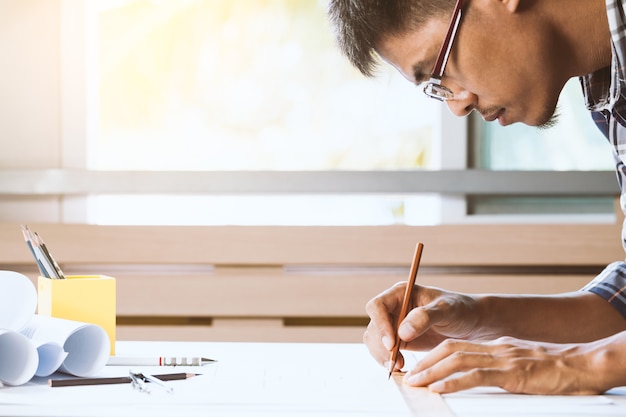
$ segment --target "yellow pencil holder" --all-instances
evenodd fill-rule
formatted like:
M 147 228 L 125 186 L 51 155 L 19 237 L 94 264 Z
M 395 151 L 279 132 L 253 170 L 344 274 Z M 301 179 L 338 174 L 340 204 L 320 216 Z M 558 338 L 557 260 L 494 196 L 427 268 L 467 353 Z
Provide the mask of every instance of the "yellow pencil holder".
M 38 315 L 48 316 L 99 325 L 107 332 L 110 342 L 110 354 L 115 355 L 116 327 L 116 284 L 114 278 L 100 275 L 70 275 L 63 279 L 52 279 L 39 276 L 38 281 Z

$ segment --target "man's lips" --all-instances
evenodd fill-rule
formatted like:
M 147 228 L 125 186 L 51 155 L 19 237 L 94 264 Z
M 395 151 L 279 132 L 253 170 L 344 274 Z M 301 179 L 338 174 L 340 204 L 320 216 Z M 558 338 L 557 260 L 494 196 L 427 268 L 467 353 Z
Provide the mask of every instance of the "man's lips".
M 499 109 L 499 110 L 488 115 L 481 114 L 481 115 L 485 121 L 490 122 L 494 121 L 497 119 L 504 113 L 505 109 L 503 108 Z

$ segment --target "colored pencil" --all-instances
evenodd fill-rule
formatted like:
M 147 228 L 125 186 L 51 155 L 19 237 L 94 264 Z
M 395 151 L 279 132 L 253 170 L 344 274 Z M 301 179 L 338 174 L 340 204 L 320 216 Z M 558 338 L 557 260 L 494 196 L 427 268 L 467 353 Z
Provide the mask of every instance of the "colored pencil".
M 114 377 L 92 378 L 80 378 L 58 379 L 49 379 L 48 384 L 51 387 L 64 387 L 71 386 L 94 385 L 121 384 L 131 383 L 133 379 L 129 376 L 123 377 Z M 162 381 L 181 380 L 201 375 L 202 374 L 188 373 L 174 373 L 170 374 L 152 375 L 156 378 Z
M 398 334 L 398 328 L 408 313 L 413 295 L 414 287 L 421 258 L 423 247 L 423 243 L 417 243 L 408 282 L 405 291 L 403 302 L 397 324 L 395 338 L 395 343 L 391 353 L 389 368 L 389 379 L 391 376 L 396 364 L 400 348 L 401 341 Z

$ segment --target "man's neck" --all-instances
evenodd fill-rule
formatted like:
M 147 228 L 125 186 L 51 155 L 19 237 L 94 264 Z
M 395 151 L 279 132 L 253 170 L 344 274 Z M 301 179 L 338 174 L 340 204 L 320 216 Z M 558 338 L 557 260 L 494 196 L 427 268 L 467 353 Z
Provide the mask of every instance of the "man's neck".
M 610 65 L 612 53 L 610 32 L 609 30 L 605 0 L 552 0 L 550 1 L 539 1 L 534 5 L 544 8 L 545 12 L 554 17 L 553 21 L 559 33 L 559 37 L 564 41 L 563 50 L 567 52 L 567 66 L 572 76 L 580 76 L 588 74 Z

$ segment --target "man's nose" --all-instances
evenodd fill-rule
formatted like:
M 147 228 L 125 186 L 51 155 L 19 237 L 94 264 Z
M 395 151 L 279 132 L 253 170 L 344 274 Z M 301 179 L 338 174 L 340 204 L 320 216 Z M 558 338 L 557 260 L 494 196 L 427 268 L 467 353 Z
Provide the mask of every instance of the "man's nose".
M 475 108 L 477 103 L 477 96 L 465 90 L 453 90 L 454 94 L 453 98 L 447 100 L 446 103 L 453 114 L 460 117 L 469 115 Z

